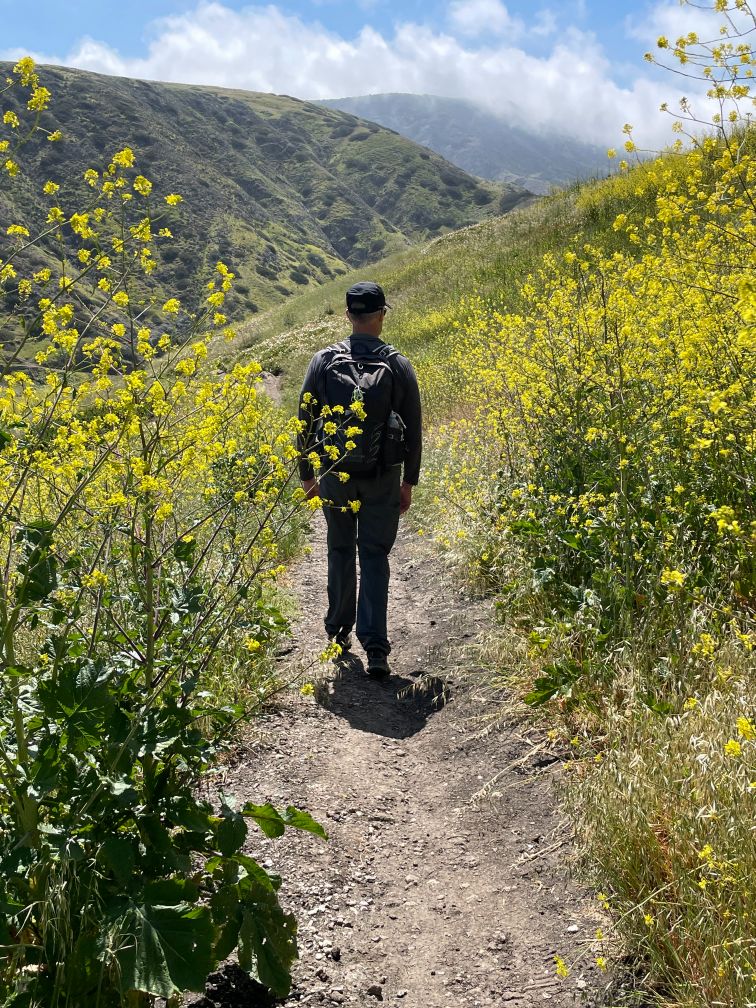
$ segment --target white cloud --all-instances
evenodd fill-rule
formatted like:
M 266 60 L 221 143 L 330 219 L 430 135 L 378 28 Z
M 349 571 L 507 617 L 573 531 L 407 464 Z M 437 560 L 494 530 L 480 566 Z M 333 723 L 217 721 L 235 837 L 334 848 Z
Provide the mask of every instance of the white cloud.
M 625 28 L 628 35 L 643 42 L 658 64 L 680 73 L 680 87 L 686 96 L 688 107 L 699 120 L 708 122 L 712 113 L 720 110 L 712 108 L 705 95 L 711 84 L 702 76 L 701 67 L 714 62 L 704 55 L 714 46 L 719 45 L 723 40 L 722 28 L 730 38 L 740 33 L 745 37 L 741 40 L 748 43 L 756 28 L 756 21 L 753 14 L 736 10 L 722 12 L 688 3 L 683 5 L 677 0 L 658 0 L 641 16 L 631 16 L 625 19 Z M 687 37 L 694 32 L 699 41 L 688 50 L 692 60 L 684 66 L 680 65 L 669 48 L 659 49 L 656 44 L 660 37 L 664 36 L 672 47 L 680 37 Z M 677 112 L 679 93 L 669 103 L 670 110 Z M 687 118 L 688 112 L 682 112 L 681 118 Z
M 673 81 L 655 82 L 640 76 L 629 86 L 621 87 L 611 79 L 612 68 L 594 36 L 574 29 L 562 33 L 548 55 L 534 56 L 508 38 L 486 38 L 484 43 L 411 23 L 398 24 L 390 37 L 366 27 L 350 41 L 316 24 L 285 14 L 274 5 L 249 7 L 236 11 L 218 2 L 201 2 L 194 10 L 152 23 L 148 50 L 141 58 L 126 58 L 102 42 L 87 38 L 63 58 L 37 53 L 40 62 L 60 63 L 107 74 L 283 93 L 311 100 L 383 92 L 429 93 L 475 100 L 531 128 L 569 134 L 612 147 L 619 144 L 623 122 L 635 123 L 640 144 L 654 147 L 669 140 L 669 120 L 657 112 L 660 102 L 677 98 Z M 472 5 L 492 0 L 471 0 L 464 6 L 471 18 Z M 3 58 L 16 58 L 18 53 L 5 53 Z
M 657 39 L 661 36 L 665 36 L 672 42 L 682 36 L 686 36 L 691 32 L 697 33 L 702 42 L 720 39 L 719 27 L 727 23 L 741 30 L 754 27 L 753 19 L 736 11 L 732 12 L 728 15 L 690 4 L 682 4 L 677 0 L 661 0 L 649 8 L 643 15 L 632 15 L 627 17 L 625 21 L 626 30 L 630 37 L 640 40 L 650 47 L 654 47 Z
M 451 26 L 464 36 L 475 37 L 507 36 L 511 39 L 521 36 L 524 30 L 523 22 L 511 17 L 505 5 L 498 0 L 454 0 L 449 7 L 449 21 Z
M 556 32 L 558 24 L 557 18 L 555 14 L 552 10 L 547 8 L 537 12 L 534 22 L 530 30 L 533 35 L 545 37 L 552 35 Z

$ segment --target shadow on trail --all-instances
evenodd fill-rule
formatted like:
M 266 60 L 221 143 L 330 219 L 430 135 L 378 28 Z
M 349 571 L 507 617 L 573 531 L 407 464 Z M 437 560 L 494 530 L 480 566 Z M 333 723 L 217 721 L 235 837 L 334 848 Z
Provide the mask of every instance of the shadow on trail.
M 406 739 L 423 730 L 430 717 L 444 706 L 449 700 L 448 688 L 441 679 L 435 676 L 404 676 L 395 673 L 384 679 L 374 679 L 367 676 L 362 661 L 355 655 L 347 653 L 335 665 L 335 677 L 330 681 L 321 682 L 316 688 L 315 697 L 319 704 L 346 721 L 355 729 L 389 738 Z
M 204 996 L 187 1003 L 187 1008 L 271 1008 L 280 1003 L 265 987 L 253 979 L 235 963 L 225 963 L 214 973 L 209 976 Z M 166 1005 L 161 999 L 157 1005 Z

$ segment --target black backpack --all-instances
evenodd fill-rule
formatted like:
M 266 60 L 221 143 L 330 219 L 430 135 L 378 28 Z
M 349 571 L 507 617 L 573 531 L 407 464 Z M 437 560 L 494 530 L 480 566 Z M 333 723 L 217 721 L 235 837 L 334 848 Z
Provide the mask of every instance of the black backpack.
M 322 372 L 321 404 L 329 407 L 344 406 L 344 412 L 322 417 L 318 424 L 318 449 L 323 458 L 323 463 L 330 468 L 335 463 L 325 449 L 332 447 L 337 449 L 339 458 L 335 469 L 355 475 L 368 475 L 374 473 L 386 460 L 384 450 L 389 419 L 394 420 L 395 377 L 391 361 L 398 353 L 391 345 L 384 344 L 374 350 L 358 343 L 354 347 L 348 340 L 329 349 Z M 360 401 L 365 413 L 365 420 L 358 419 L 349 409 L 355 401 Z M 347 437 L 346 429 L 354 426 L 359 427 L 363 433 Z M 335 433 L 327 434 L 324 428 L 329 421 L 338 425 Z M 347 442 L 356 446 L 347 450 Z

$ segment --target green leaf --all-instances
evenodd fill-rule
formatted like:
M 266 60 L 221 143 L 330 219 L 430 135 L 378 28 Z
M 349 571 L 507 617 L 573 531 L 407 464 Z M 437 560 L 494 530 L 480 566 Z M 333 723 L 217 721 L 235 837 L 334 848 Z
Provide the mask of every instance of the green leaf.
M 572 687 L 585 670 L 584 666 L 567 658 L 567 660 L 546 666 L 543 670 L 544 674 L 536 679 L 534 683 L 534 689 L 523 698 L 524 702 L 532 706 L 539 706 L 558 694 L 567 695 Z
M 173 824 L 180 826 L 192 832 L 206 833 L 212 829 L 212 822 L 211 811 L 206 805 L 201 804 L 190 798 L 178 795 L 170 800 L 167 816 Z
M 236 951 L 239 941 L 239 935 L 241 924 L 241 918 L 228 920 L 220 929 L 219 936 L 216 942 L 215 949 L 216 960 L 220 962 L 228 958 Z
M 39 1003 L 35 997 L 33 989 L 26 989 L 21 991 L 17 991 L 10 994 L 9 998 L 3 1002 L 3 1008 L 34 1008 L 34 1005 Z
M 296 930 L 296 921 L 293 915 L 284 913 L 276 897 L 265 891 L 261 891 L 258 899 L 244 913 L 240 930 L 238 952 L 240 966 L 254 975 L 279 997 L 287 996 L 291 987 L 290 967 L 297 957 Z
M 175 993 L 204 990 L 206 979 L 214 964 L 213 949 L 214 929 L 208 908 L 183 904 L 170 907 L 132 904 L 117 922 L 120 940 L 116 955 L 120 966 L 122 991 L 135 990 L 169 998 Z
M 6 918 L 4 915 L 0 915 L 0 951 L 0 961 L 3 960 L 5 951 L 10 951 L 10 946 L 14 944 L 12 935 Z
M 559 538 L 561 542 L 575 549 L 580 549 L 580 539 L 578 534 L 573 532 L 563 532 Z
M 243 867 L 247 875 L 239 884 L 244 891 L 253 891 L 254 885 L 259 885 L 275 894 L 281 885 L 281 878 L 276 875 L 271 875 L 251 857 L 241 854 L 237 854 L 232 861 Z
M 327 840 L 328 836 L 321 824 L 314 820 L 310 814 L 292 806 L 288 806 L 282 818 L 286 825 L 308 832 Z
M 242 816 L 231 813 L 224 816 L 216 826 L 216 836 L 219 852 L 226 857 L 231 857 L 241 848 L 247 836 L 247 826 Z
M 535 684 L 536 688 L 523 697 L 523 701 L 530 706 L 539 706 L 545 703 L 554 697 L 558 691 L 558 687 L 539 687 L 538 685 L 541 680 L 536 680 Z
M 279 812 L 269 803 L 259 806 L 249 802 L 242 807 L 242 815 L 254 820 L 268 838 L 280 837 L 285 831 L 285 823 Z
M 118 883 L 122 886 L 130 888 L 133 880 L 136 858 L 133 842 L 124 837 L 112 835 L 105 839 L 96 858 L 109 869 Z
M 18 571 L 21 576 L 16 589 L 16 599 L 19 605 L 25 606 L 45 600 L 58 586 L 57 573 L 57 558 L 51 553 L 53 524 L 44 520 L 19 527 L 15 538 L 22 551 L 24 559 L 18 566 Z
M 0 452 L 2 452 L 8 445 L 12 443 L 14 439 L 12 435 L 4 428 L 0 426 Z
M 174 878 L 172 879 L 161 879 L 146 883 L 142 894 L 145 902 L 154 906 L 176 906 L 180 904 L 196 904 L 199 899 L 199 887 L 193 880 L 184 878 Z
M 519 533 L 524 536 L 537 536 L 541 534 L 541 526 L 536 520 L 521 519 L 510 522 L 509 527 L 512 532 Z
M 99 746 L 106 731 L 104 726 L 108 723 L 115 704 L 109 681 L 112 673 L 100 660 L 76 661 L 79 641 L 63 638 L 60 647 L 66 651 L 56 677 L 40 683 L 38 693 L 43 710 L 65 729 L 66 746 L 78 752 L 92 746 Z
M 189 564 L 192 563 L 196 547 L 196 541 L 193 538 L 189 539 L 180 539 L 174 545 L 173 550 L 175 558 L 181 562 Z
M 665 717 L 675 713 L 674 705 L 667 701 L 659 700 L 650 693 L 639 694 L 640 701 L 651 711 L 661 717 Z
M 119 800 L 119 804 L 127 803 L 131 805 L 137 804 L 138 800 L 137 791 L 129 780 L 113 780 L 107 777 L 110 793 Z
M 137 823 L 147 847 L 165 854 L 173 849 L 170 835 L 158 816 L 153 814 L 138 817 Z

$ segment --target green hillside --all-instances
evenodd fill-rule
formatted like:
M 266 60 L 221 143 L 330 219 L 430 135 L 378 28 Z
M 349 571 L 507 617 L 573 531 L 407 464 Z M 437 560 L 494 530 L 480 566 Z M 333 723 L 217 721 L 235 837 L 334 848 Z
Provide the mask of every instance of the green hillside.
M 416 361 L 443 354 L 443 340 L 450 335 L 451 317 L 462 299 L 474 293 L 500 305 L 514 301 L 520 284 L 546 252 L 563 244 L 565 236 L 581 229 L 587 235 L 604 234 L 609 242 L 619 241 L 610 226 L 614 216 L 613 205 L 590 205 L 583 194 L 592 190 L 575 188 L 542 199 L 536 204 L 444 236 L 416 248 L 394 254 L 299 295 L 237 326 L 239 335 L 235 346 L 223 348 L 222 353 L 248 352 L 257 356 L 265 367 L 284 376 L 288 396 L 296 395 L 296 386 L 312 351 L 342 337 L 349 331 L 344 315 L 344 292 L 349 284 L 367 275 L 382 284 L 393 307 L 386 325 L 387 338 Z M 449 404 L 445 402 L 425 401 L 426 414 L 442 417 Z
M 530 196 L 517 187 L 483 183 L 397 134 L 351 116 L 283 96 L 117 78 L 46 66 L 41 69 L 42 83 L 54 93 L 50 112 L 43 115 L 42 126 L 63 130 L 63 140 L 35 148 L 23 184 L 7 188 L 0 200 L 2 219 L 31 219 L 40 208 L 32 194 L 48 179 L 61 183 L 60 205 L 80 205 L 83 170 L 105 166 L 114 152 L 128 146 L 134 149 L 138 171 L 159 181 L 162 191 L 180 193 L 185 201 L 170 223 L 176 240 L 165 256 L 168 283 L 180 294 L 194 290 L 205 266 L 223 259 L 239 279 L 228 307 L 236 314 L 253 312 L 380 256 L 510 209 Z
M 514 183 L 537 193 L 546 194 L 554 187 L 563 187 L 577 180 L 605 176 L 610 171 L 605 148 L 582 141 L 578 137 L 536 131 L 515 124 L 517 109 L 504 107 L 498 115 L 471 101 L 432 95 L 402 94 L 377 94 L 326 100 L 320 104 L 348 112 L 387 127 L 437 152 L 466 171 L 478 177 Z

